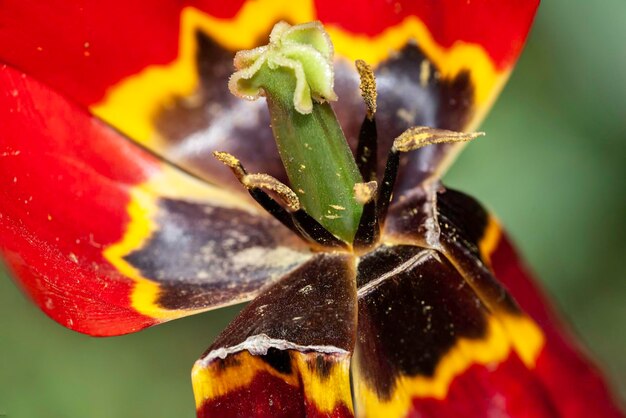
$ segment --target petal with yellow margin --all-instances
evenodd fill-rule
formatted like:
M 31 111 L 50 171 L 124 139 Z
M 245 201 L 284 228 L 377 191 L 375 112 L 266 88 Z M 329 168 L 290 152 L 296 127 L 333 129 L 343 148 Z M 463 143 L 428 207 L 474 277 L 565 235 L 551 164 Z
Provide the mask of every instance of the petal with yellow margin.
M 264 286 L 292 270 L 310 257 L 309 250 L 287 229 L 237 196 L 194 178 L 164 163 L 47 87 L 18 71 L 5 66 L 0 68 L 0 124 L 2 131 L 0 144 L 0 253 L 17 280 L 44 312 L 63 325 L 78 331 L 95 335 L 112 335 L 133 332 L 150 325 L 201 311 L 251 299 Z
M 390 209 L 384 237 L 396 249 L 420 245 L 437 249 L 436 253 L 451 266 L 463 280 L 459 287 L 469 289 L 484 308 L 490 324 L 487 337 L 482 340 L 466 340 L 450 349 L 441 358 L 433 376 L 448 376 L 446 390 L 435 393 L 432 381 L 400 379 L 404 403 L 391 403 L 399 412 L 413 409 L 427 416 L 484 416 L 487 411 L 498 411 L 506 416 L 542 416 L 574 417 L 594 415 L 598 410 L 601 416 L 614 417 L 622 416 L 601 375 L 574 342 L 550 307 L 546 299 L 525 271 L 509 242 L 501 231 L 498 222 L 473 198 L 450 189 L 440 188 L 434 201 L 425 192 L 413 191 L 411 196 Z M 365 398 L 376 408 L 384 404 L 385 398 L 367 391 Z M 409 403 L 410 391 L 419 392 L 419 388 L 433 392 L 413 396 Z M 497 347 L 501 348 L 500 355 L 481 360 L 481 356 L 498 352 Z M 419 350 L 412 354 L 421 359 L 425 350 Z M 454 303 L 442 303 L 447 313 Z M 462 373 L 451 373 L 462 364 Z M 397 263 L 407 262 L 396 254 Z M 366 315 L 359 315 L 359 328 Z M 459 303 L 464 297 L 457 297 L 455 303 Z M 419 311 L 412 316 L 419 318 Z
M 376 67 L 380 91 L 379 128 L 387 134 L 383 146 L 409 125 L 426 125 L 450 129 L 475 129 L 504 84 L 520 52 L 539 1 L 535 0 L 496 1 L 492 0 L 398 1 L 312 1 L 266 0 L 223 2 L 205 1 L 161 2 L 157 8 L 145 1 L 80 2 L 76 3 L 54 0 L 42 5 L 29 1 L 4 1 L 0 15 L 0 59 L 59 90 L 138 142 L 204 178 L 233 185 L 226 171 L 204 156 L 219 148 L 238 155 L 251 169 L 284 178 L 269 130 L 267 113 L 262 104 L 241 102 L 229 96 L 225 82 L 232 69 L 232 57 L 235 50 L 250 48 L 264 41 L 272 26 L 281 18 L 295 24 L 318 19 L 328 27 L 338 57 L 336 86 L 342 100 L 335 107 L 351 142 L 357 137 L 362 109 L 357 88 L 357 76 L 350 62 L 360 57 Z M 399 191 L 413 187 L 434 168 L 441 173 L 459 149 L 443 145 L 410 156 L 410 171 L 400 178 Z
M 195 364 L 192 375 L 198 418 L 265 417 L 305 418 L 325 417 L 345 418 L 353 416 L 349 370 L 356 329 L 356 297 L 354 259 L 346 254 L 319 254 L 276 284 L 270 287 L 245 308 Z

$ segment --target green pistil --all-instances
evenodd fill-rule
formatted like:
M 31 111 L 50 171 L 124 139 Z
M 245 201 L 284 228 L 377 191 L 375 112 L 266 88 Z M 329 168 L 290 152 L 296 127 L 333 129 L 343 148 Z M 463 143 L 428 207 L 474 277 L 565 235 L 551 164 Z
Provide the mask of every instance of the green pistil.
M 280 21 L 272 30 L 269 45 L 237 53 L 235 64 L 238 70 L 231 78 L 229 86 L 234 95 L 249 99 L 265 96 L 269 107 L 272 128 L 281 158 L 292 186 L 305 210 L 332 233 L 347 242 L 352 242 L 362 213 L 362 206 L 354 198 L 354 185 L 362 181 L 355 161 L 334 112 L 327 101 L 337 99 L 333 89 L 334 78 L 332 62 L 333 50 L 328 36 L 319 21 L 295 26 Z

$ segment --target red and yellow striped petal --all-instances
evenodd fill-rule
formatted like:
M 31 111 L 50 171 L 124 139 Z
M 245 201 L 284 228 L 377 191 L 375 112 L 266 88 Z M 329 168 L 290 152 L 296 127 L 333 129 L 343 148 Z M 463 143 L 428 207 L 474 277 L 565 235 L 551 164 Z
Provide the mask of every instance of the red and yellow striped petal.
M 131 332 L 159 322 L 252 298 L 268 281 L 275 280 L 309 258 L 308 250 L 288 230 L 233 195 L 194 179 L 157 159 L 46 87 L 21 73 L 3 65 L 0 69 L 0 125 L 2 129 L 0 142 L 0 253 L 23 287 L 46 313 L 61 324 L 78 331 L 96 335 L 111 335 Z
M 198 418 L 264 417 L 307 418 L 325 417 L 344 418 L 353 417 L 350 383 L 350 361 L 356 330 L 356 291 L 354 283 L 354 261 L 351 256 L 338 254 L 320 254 L 265 291 L 243 310 L 195 365 L 192 374 Z
M 207 363 L 197 362 L 192 373 L 196 399 L 201 401 L 197 405 L 197 418 L 237 417 L 246 418 L 353 418 L 353 414 L 350 396 L 350 379 L 349 374 L 350 354 L 329 354 L 286 349 L 279 354 L 253 355 L 247 351 L 243 351 L 229 355 L 225 360 L 219 359 Z
M 611 393 L 599 370 L 585 358 L 584 353 L 553 310 L 543 292 L 527 272 L 508 239 L 501 231 L 494 232 L 497 236 L 489 256 L 494 273 L 515 297 L 520 305 L 543 329 L 546 336 L 547 343 L 537 360 L 535 371 L 537 378 L 552 395 L 556 409 L 561 417 L 583 417 L 587 416 L 622 417 L 618 403 Z
M 356 352 L 353 367 L 357 416 L 366 417 L 394 417 L 417 416 L 431 417 L 464 416 L 488 416 L 490 411 L 497 411 L 504 416 L 523 416 L 522 404 L 531 408 L 537 417 L 550 417 L 551 405 L 544 402 L 543 392 L 534 388 L 524 393 L 519 389 L 534 382 L 532 369 L 544 344 L 543 334 L 534 322 L 513 308 L 493 311 L 463 274 L 440 253 L 415 246 L 392 246 L 380 248 L 364 257 L 359 266 L 359 326 Z M 379 265 L 385 265 L 385 273 L 381 274 Z M 498 406 L 499 398 L 506 400 Z
M 447 190 L 438 193 L 435 202 L 427 194 L 413 193 L 413 198 L 392 206 L 385 233 L 388 242 L 397 244 L 374 258 L 391 260 L 398 266 L 370 292 L 364 292 L 364 284 L 359 289 L 359 315 L 359 331 L 369 335 L 386 335 L 375 351 L 365 343 L 357 346 L 357 357 L 361 363 L 358 385 L 364 416 L 376 416 L 384 411 L 392 416 L 486 416 L 492 414 L 514 417 L 550 417 L 573 418 L 595 415 L 610 417 L 622 416 L 599 373 L 564 333 L 562 327 L 533 283 L 523 270 L 509 243 L 502 237 L 497 223 L 473 198 L 458 192 Z M 414 328 L 410 333 L 402 326 L 390 327 L 389 323 L 401 317 Z M 383 364 L 394 373 L 383 373 L 367 367 L 372 364 Z M 420 347 L 418 341 L 430 339 L 438 343 Z M 387 376 L 387 386 L 380 388 L 381 375 Z M 443 264 L 429 271 L 426 262 Z M 403 297 L 392 304 L 392 295 L 416 295 Z M 434 249 L 416 252 L 416 244 Z M 404 341 L 408 341 L 406 352 L 398 352 Z M 425 360 L 431 361 L 431 369 L 424 369 Z M 461 313 L 459 306 L 473 306 Z M 420 304 L 429 308 L 420 312 Z M 421 363 L 422 368 L 410 367 Z
M 269 130 L 266 111 L 260 103 L 244 103 L 231 97 L 226 86 L 234 51 L 262 44 L 273 25 L 282 18 L 294 24 L 319 19 L 326 25 L 341 61 L 337 69 L 337 88 L 342 99 L 336 106 L 342 125 L 351 141 L 357 137 L 361 108 L 356 73 L 349 62 L 363 58 L 378 69 L 380 95 L 379 126 L 391 139 L 409 125 L 426 125 L 452 129 L 474 129 L 503 85 L 520 52 L 539 0 L 418 1 L 306 1 L 270 0 L 224 2 L 206 1 L 161 2 L 156 8 L 152 2 L 115 0 L 104 4 L 93 0 L 77 3 L 54 0 L 43 6 L 33 1 L 4 1 L 0 15 L 0 59 L 59 90 L 138 142 L 207 179 L 226 183 L 230 180 L 206 154 L 217 148 L 234 152 L 255 171 L 262 171 L 284 178 Z M 412 167 L 423 167 L 423 158 L 443 160 L 454 151 L 442 146 L 439 155 L 414 156 Z M 410 181 L 401 188 L 410 188 L 423 172 L 406 173 Z

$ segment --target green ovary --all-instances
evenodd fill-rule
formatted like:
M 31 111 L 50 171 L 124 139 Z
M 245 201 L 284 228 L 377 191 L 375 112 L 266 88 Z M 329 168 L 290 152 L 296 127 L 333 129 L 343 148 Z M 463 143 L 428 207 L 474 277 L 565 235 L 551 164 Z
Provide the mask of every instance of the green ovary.
M 332 62 L 333 50 L 328 36 L 319 21 L 295 26 L 280 21 L 272 30 L 269 45 L 237 53 L 235 63 L 238 70 L 231 78 L 229 87 L 235 95 L 252 100 L 264 95 L 267 99 L 273 132 L 282 161 L 292 186 L 306 211 L 332 233 L 346 242 L 352 242 L 362 213 L 362 206 L 354 198 L 354 184 L 362 181 L 357 166 L 338 121 L 328 101 L 337 99 L 333 89 L 334 78 Z

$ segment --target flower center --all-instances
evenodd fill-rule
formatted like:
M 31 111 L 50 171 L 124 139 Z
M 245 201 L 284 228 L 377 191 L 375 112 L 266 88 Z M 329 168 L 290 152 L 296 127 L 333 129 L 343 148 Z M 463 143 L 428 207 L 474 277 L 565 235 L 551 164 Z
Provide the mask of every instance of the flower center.
M 245 99 L 254 100 L 262 96 L 266 97 L 274 137 L 292 188 L 265 174 L 249 174 L 236 158 L 226 153 L 216 152 L 214 156 L 229 167 L 258 203 L 285 225 L 312 244 L 325 247 L 367 250 L 376 244 L 390 201 L 397 173 L 400 152 L 407 152 L 433 143 L 466 141 L 480 135 L 454 132 L 424 127 L 411 128 L 398 137 L 391 148 L 381 186 L 377 185 L 376 85 L 373 71 L 364 61 L 357 61 L 356 66 L 361 79 L 361 90 L 367 109 L 360 133 L 356 159 L 352 154 L 335 114 L 328 101 L 338 99 L 334 93 L 333 46 L 321 23 L 314 22 L 293 26 L 280 21 L 271 32 L 269 44 L 250 50 L 237 52 L 234 62 L 237 70 L 231 77 L 229 86 L 232 93 Z

